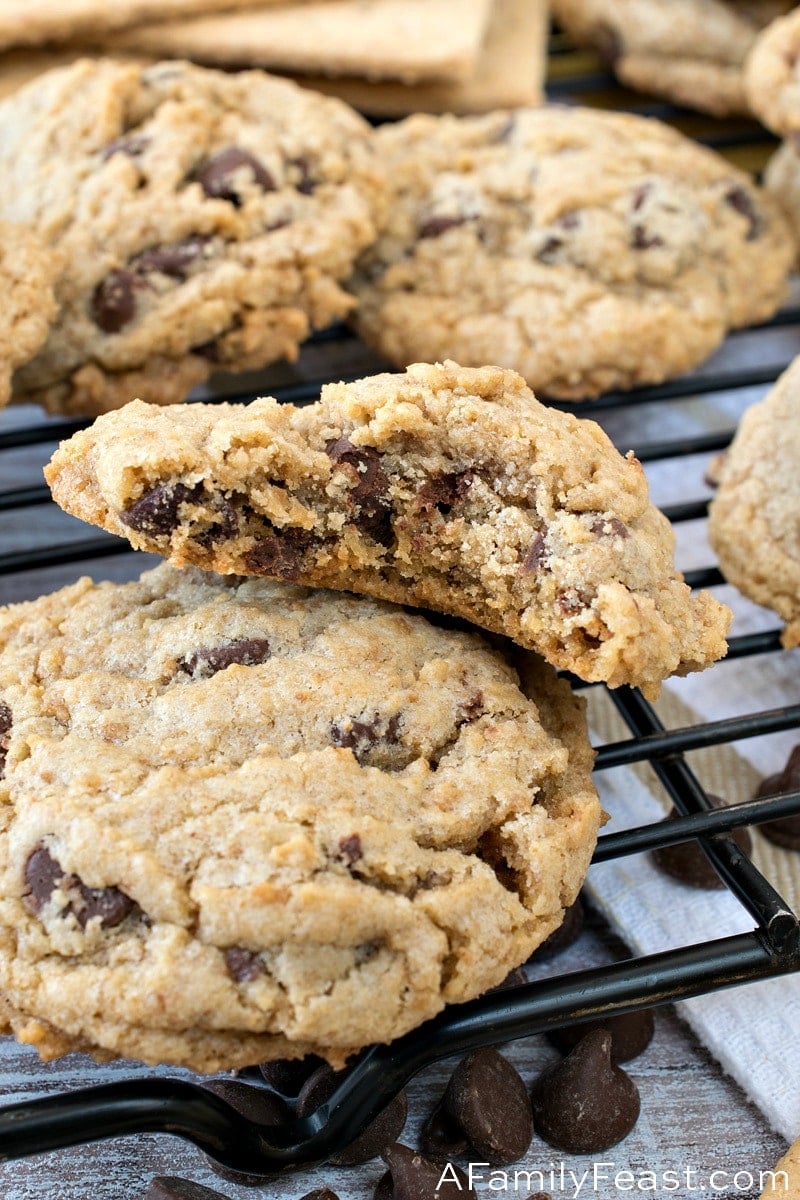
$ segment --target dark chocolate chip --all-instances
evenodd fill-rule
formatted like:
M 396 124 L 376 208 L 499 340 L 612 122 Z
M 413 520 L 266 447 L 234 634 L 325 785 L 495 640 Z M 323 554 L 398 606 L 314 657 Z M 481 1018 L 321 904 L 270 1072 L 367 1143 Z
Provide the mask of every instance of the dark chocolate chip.
M 632 196 L 632 211 L 639 211 L 648 195 L 650 194 L 653 188 L 653 184 L 648 182 L 637 186 L 634 190 Z
M 87 887 L 77 875 L 66 875 L 61 866 L 45 847 L 40 845 L 31 854 L 26 862 L 25 875 L 29 902 L 37 913 L 46 906 L 55 890 L 61 890 L 73 897 L 61 912 L 60 916 L 73 915 L 83 930 L 92 919 L 99 918 L 101 927 L 105 929 L 113 928 L 122 923 L 134 907 L 134 902 L 124 893 L 115 887 L 97 888 Z
M 87 887 L 74 876 L 83 905 L 74 903 L 70 906 L 81 928 L 85 928 L 89 921 L 99 917 L 101 928 L 106 929 L 114 928 L 123 922 L 134 907 L 134 903 L 125 893 L 114 887 L 98 889 Z
M 209 549 L 221 540 L 233 538 L 239 532 L 239 517 L 236 509 L 224 496 L 216 495 L 212 497 L 213 511 L 213 522 L 197 532 L 192 534 L 194 540 L 204 548 Z
M 390 1171 L 386 1171 L 379 1179 L 375 1187 L 373 1195 L 373 1200 L 392 1200 L 393 1194 L 392 1176 Z
M 624 52 L 624 46 L 619 32 L 607 24 L 601 23 L 595 26 L 591 33 L 591 40 L 602 63 L 612 69 Z
M 482 713 L 484 704 L 484 695 L 482 691 L 478 690 L 474 694 L 458 705 L 459 717 L 459 725 L 462 721 L 473 721 Z
M 237 189 L 237 178 L 249 173 L 254 183 L 264 192 L 275 191 L 276 184 L 272 176 L 258 159 L 249 152 L 238 147 L 229 147 L 209 158 L 195 174 L 195 178 L 200 184 L 207 197 L 226 200 L 236 207 L 241 207 L 242 198 Z
M 517 1161 L 528 1149 L 534 1133 L 531 1105 L 524 1083 L 515 1068 L 493 1048 L 483 1048 L 466 1056 L 456 1069 L 448 1085 L 443 1102 L 447 1112 L 463 1129 L 473 1150 L 493 1166 L 500 1166 Z
M 91 309 L 94 321 L 103 332 L 110 334 L 117 334 L 134 319 L 136 312 L 136 293 L 144 284 L 131 271 L 124 269 L 112 270 L 97 286 L 92 296 Z
M 395 1200 L 462 1200 L 466 1196 L 475 1200 L 475 1192 L 470 1188 L 468 1178 L 457 1166 L 448 1164 L 445 1168 L 400 1143 L 396 1143 L 382 1152 L 381 1156 L 388 1165 L 391 1178 L 391 1194 Z M 439 1187 L 443 1174 L 446 1176 Z
M 323 1065 L 323 1060 L 315 1055 L 309 1055 L 301 1059 L 291 1060 L 287 1059 L 277 1060 L 260 1064 L 259 1069 L 264 1080 L 272 1088 L 283 1095 L 294 1097 L 298 1094 L 303 1085 L 313 1072 Z
M 339 839 L 337 858 L 351 865 L 363 857 L 363 852 L 360 838 L 358 833 Z
M 137 157 L 146 149 L 150 142 L 148 137 L 140 135 L 127 135 L 116 139 L 106 145 L 101 152 L 101 160 L 106 161 L 116 154 L 121 153 L 131 157 Z
M 542 529 L 535 537 L 528 548 L 522 566 L 523 571 L 536 574 L 543 569 L 547 551 L 546 548 L 546 529 Z
M 346 436 L 328 444 L 327 453 L 335 464 L 345 464 L 353 470 L 355 486 L 350 493 L 349 499 L 355 510 L 353 521 L 360 529 L 384 546 L 391 544 L 393 537 L 391 522 L 391 504 L 389 496 L 390 481 L 383 468 L 381 455 L 374 447 L 355 447 Z
M 468 469 L 464 471 L 437 475 L 428 480 L 417 492 L 416 501 L 420 511 L 427 513 L 435 509 L 446 516 L 455 505 L 467 495 L 475 479 L 475 471 Z
M 251 982 L 263 974 L 263 964 L 258 955 L 252 953 L 241 947 L 232 947 L 225 951 L 225 960 L 228 973 L 235 982 L 240 983 Z
M 575 903 L 565 910 L 562 924 L 537 948 L 532 957 L 537 961 L 543 961 L 553 957 L 567 948 L 577 940 L 583 930 L 584 920 L 584 912 L 580 897 Z
M 370 718 L 350 718 L 340 723 L 332 723 L 330 737 L 333 745 L 342 748 L 351 749 L 356 760 L 363 765 L 370 751 L 380 744 L 387 745 L 395 745 L 399 743 L 400 716 L 396 714 L 387 719 L 375 711 Z
M 303 1196 L 300 1200 L 339 1200 L 337 1194 L 327 1187 L 323 1187 L 311 1191 Z
M 245 1083 L 232 1079 L 213 1079 L 204 1081 L 201 1086 L 224 1100 L 239 1113 L 251 1121 L 267 1126 L 279 1125 L 289 1120 L 290 1115 L 286 1104 L 272 1092 L 262 1087 Z
M 0 700 L 0 781 L 5 777 L 5 770 L 6 758 L 10 742 L 9 735 L 12 728 L 12 712 L 8 704 Z
M 792 791 L 800 790 L 800 745 L 796 745 L 792 751 L 783 770 L 779 773 L 765 778 L 757 790 L 755 798 Z M 758 825 L 758 829 L 768 840 L 782 848 L 800 851 L 800 814 Z
M 54 892 L 65 877 L 64 872 L 59 863 L 53 858 L 45 847 L 39 846 L 30 854 L 25 867 L 25 879 L 31 904 L 37 912 L 46 906 Z
M 420 1134 L 420 1147 L 423 1154 L 437 1163 L 444 1163 L 467 1152 L 469 1145 L 466 1135 L 458 1123 L 447 1111 L 442 1100 L 437 1106 L 423 1127 Z
M 536 258 L 540 261 L 547 263 L 555 261 L 559 250 L 563 247 L 564 243 L 563 239 L 557 236 L 551 235 L 543 243 L 536 254 Z
M 205 255 L 210 238 L 198 234 L 175 244 L 154 247 L 141 253 L 131 260 L 130 266 L 139 274 L 157 272 L 181 280 L 185 279 L 191 266 Z
M 535 1130 L 549 1144 L 568 1153 L 589 1154 L 601 1152 L 621 1141 L 633 1128 L 639 1115 L 640 1101 L 636 1085 L 625 1072 L 611 1062 L 611 1035 L 605 1030 L 597 1030 L 586 1035 L 563 1061 L 543 1073 L 531 1089 Z
M 339 1166 L 354 1166 L 368 1161 L 382 1154 L 384 1150 L 398 1139 L 406 1124 L 408 1113 L 407 1095 L 403 1089 L 367 1127 L 362 1134 L 342 1151 L 332 1156 L 329 1160 L 331 1164 Z
M 224 1196 L 217 1191 L 191 1181 L 172 1176 L 160 1176 L 153 1179 L 143 1200 L 227 1200 Z
M 592 521 L 590 528 L 592 532 L 599 537 L 618 537 L 626 540 L 630 535 L 629 529 L 618 517 L 611 517 L 599 516 Z
M 245 559 L 248 569 L 256 574 L 262 574 L 292 581 L 297 580 L 303 571 L 307 554 L 314 546 L 319 544 L 313 533 L 304 529 L 290 526 L 264 534 L 252 549 L 246 553 Z
M 313 194 L 317 185 L 317 181 L 314 176 L 311 167 L 310 160 L 303 155 L 289 161 L 296 170 L 298 177 L 296 185 L 297 190 L 302 194 L 307 195 Z
M 179 511 L 182 504 L 199 500 L 202 494 L 202 484 L 192 489 L 181 483 L 169 484 L 165 482 L 156 485 L 147 491 L 137 500 L 119 513 L 119 519 L 126 526 L 140 532 L 153 535 L 168 534 L 173 532 L 179 524 Z
M 466 223 L 468 219 L 465 215 L 453 214 L 447 215 L 431 216 L 421 222 L 418 229 L 418 237 L 423 238 L 435 238 L 440 236 L 451 229 L 456 228 Z
M 690 841 L 685 843 L 665 847 L 652 851 L 651 856 L 656 866 L 664 873 L 691 887 L 706 889 L 721 889 L 726 886 L 696 841 Z M 750 854 L 752 847 L 752 840 L 747 829 L 739 829 L 732 833 L 718 836 L 734 840 L 740 849 L 746 854 Z M 726 801 L 709 793 L 708 798 L 714 809 L 726 807 Z M 679 815 L 673 807 L 665 819 L 667 822 L 674 819 Z
M 742 185 L 737 184 L 729 188 L 725 193 L 724 197 L 726 204 L 748 220 L 747 241 L 753 241 L 759 236 L 762 226 L 762 220 L 754 201 L 752 197 Z
M 296 1105 L 296 1115 L 300 1117 L 307 1117 L 328 1100 L 344 1077 L 345 1071 L 335 1071 L 328 1063 L 323 1063 L 306 1081 L 298 1093 Z
M 551 1031 L 548 1035 L 549 1040 L 563 1053 L 567 1053 L 575 1047 L 587 1033 L 597 1030 L 606 1030 L 611 1036 L 611 1060 L 616 1064 L 627 1062 L 635 1058 L 645 1050 L 652 1040 L 655 1026 L 654 1014 L 651 1009 L 642 1009 L 634 1012 L 601 1018 L 583 1024 L 570 1026 Z
M 245 638 L 222 646 L 198 649 L 178 662 L 178 669 L 194 677 L 209 677 L 233 665 L 253 666 L 264 663 L 271 655 L 269 640 L 262 638 Z
M 664 246 L 664 241 L 660 236 L 648 233 L 645 227 L 640 224 L 636 224 L 633 229 L 631 244 L 634 249 L 643 250 L 660 247 Z

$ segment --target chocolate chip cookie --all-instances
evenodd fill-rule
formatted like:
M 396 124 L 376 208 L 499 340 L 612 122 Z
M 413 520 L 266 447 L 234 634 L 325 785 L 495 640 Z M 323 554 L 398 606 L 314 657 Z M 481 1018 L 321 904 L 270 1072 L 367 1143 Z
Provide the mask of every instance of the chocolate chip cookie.
M 228 75 L 176 62 L 152 66 L 85 60 L 35 81 L 0 104 L 0 166 L 4 180 L 0 216 L 27 224 L 63 255 L 63 269 L 55 285 L 60 313 L 42 350 L 14 381 L 16 394 L 59 412 L 98 413 L 138 396 L 159 404 L 178 401 L 217 367 L 237 370 L 258 367 L 283 356 L 292 357 L 309 332 L 347 314 L 355 302 L 339 285 L 374 234 L 373 211 L 383 194 L 370 152 L 368 126 L 345 105 L 259 72 Z
M 721 469 L 720 484 L 710 506 L 709 535 L 726 578 L 755 602 L 775 610 L 787 624 L 782 637 L 785 647 L 800 646 L 800 527 L 797 520 L 800 507 L 800 358 L 781 377 L 766 397 L 746 411 Z
M 623 83 L 633 88 L 663 96 L 683 105 L 719 116 L 748 111 L 743 69 L 746 57 L 762 29 L 793 6 L 789 0 L 668 0 L 553 0 L 554 15 L 567 32 L 578 44 L 592 46 Z
M 591 755 L 581 701 L 540 661 L 518 651 L 516 663 L 475 634 L 440 628 L 423 617 L 368 600 L 255 579 L 224 579 L 163 565 L 132 584 L 94 584 L 87 578 L 53 595 L 0 611 L 0 984 L 5 1022 L 46 1057 L 79 1048 L 210 1071 L 315 1051 L 338 1066 L 357 1047 L 398 1037 L 451 1002 L 464 1001 L 497 984 L 557 926 L 579 890 L 602 815 L 590 778 Z
M 365 340 L 397 364 L 451 357 L 469 366 L 492 362 L 518 370 L 539 392 L 579 401 L 606 390 L 656 382 L 692 369 L 719 345 L 727 329 L 767 318 L 782 300 L 793 252 L 787 229 L 774 201 L 722 158 L 653 120 L 581 108 L 543 107 L 469 118 L 418 116 L 378 130 L 376 142 L 389 179 L 392 203 L 379 239 L 362 257 L 353 286 L 360 300 L 355 323 Z
M 667 520 L 650 504 L 644 472 L 632 455 L 623 458 L 596 424 L 540 406 L 519 375 L 494 367 L 470 370 L 449 362 L 441 366 L 415 365 L 405 373 L 325 386 L 319 403 L 299 409 L 264 398 L 247 406 L 197 405 L 164 409 L 135 402 L 63 443 L 45 473 L 58 503 L 70 513 L 129 539 L 133 546 L 160 554 L 179 566 L 193 564 L 222 573 L 262 575 L 357 592 L 454 615 L 509 637 L 587 680 L 640 684 L 653 693 L 668 674 L 696 670 L 724 654 L 729 612 L 706 593 L 692 596 L 673 563 L 673 535 Z
M 0 222 L 0 288 L 3 294 L 0 309 L 0 408 L 8 401 L 12 388 L 12 377 L 15 371 L 32 357 L 45 341 L 56 311 L 52 285 L 58 268 L 58 256 L 45 248 L 31 231 Z

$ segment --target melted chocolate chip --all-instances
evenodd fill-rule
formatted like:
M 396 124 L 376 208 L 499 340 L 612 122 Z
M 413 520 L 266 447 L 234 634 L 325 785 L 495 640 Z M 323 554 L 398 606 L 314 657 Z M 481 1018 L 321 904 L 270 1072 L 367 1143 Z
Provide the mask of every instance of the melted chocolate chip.
M 747 241 L 753 241 L 759 236 L 762 226 L 762 220 L 752 197 L 742 185 L 734 185 L 725 192 L 724 199 L 726 204 L 748 220 Z
M 137 500 L 119 513 L 119 519 L 125 525 L 139 532 L 153 535 L 168 534 L 173 532 L 179 524 L 179 511 L 182 504 L 199 501 L 203 491 L 201 483 L 192 489 L 181 483 L 174 484 L 160 483 L 148 490 Z
M 217 495 L 212 498 L 214 519 L 212 524 L 192 535 L 194 540 L 205 549 L 210 549 L 220 540 L 233 538 L 239 532 L 239 518 L 235 507 L 223 496 Z
M 467 495 L 475 479 L 475 472 L 470 469 L 461 472 L 442 474 L 431 478 L 417 491 L 416 502 L 422 512 L 428 513 L 436 509 L 443 515 L 449 514 L 452 508 Z
M 544 568 L 547 551 L 546 544 L 546 536 L 547 530 L 543 529 L 535 536 L 528 549 L 522 564 L 522 571 L 535 574 L 540 573 Z
M 323 1060 L 315 1055 L 309 1055 L 301 1059 L 292 1060 L 286 1059 L 262 1063 L 259 1067 L 262 1077 L 269 1086 L 284 1095 L 293 1097 L 297 1095 L 308 1078 L 323 1064 Z
M 558 954 L 575 942 L 582 932 L 584 923 L 584 912 L 580 897 L 575 903 L 565 910 L 562 923 L 534 952 L 533 958 L 539 961 L 544 961 Z
M 188 1180 L 172 1176 L 160 1176 L 153 1179 L 143 1200 L 227 1200 L 220 1192 Z
M 465 224 L 468 219 L 465 215 L 453 214 L 446 215 L 431 216 L 421 222 L 418 229 L 418 237 L 423 238 L 437 238 L 449 230 Z
M 475 1200 L 475 1192 L 470 1188 L 467 1176 L 454 1164 L 440 1188 L 438 1185 L 443 1173 L 442 1167 L 402 1144 L 396 1143 L 382 1152 L 381 1156 L 389 1167 L 389 1180 L 384 1184 L 385 1176 L 379 1182 L 378 1187 L 383 1186 L 385 1193 L 397 1200 L 462 1200 L 466 1197 Z M 453 1173 L 459 1182 L 452 1180 Z
M 196 677 L 209 677 L 232 665 L 255 666 L 267 661 L 271 654 L 269 640 L 261 638 L 249 638 L 238 640 L 223 646 L 199 649 L 178 662 L 178 669 Z
M 101 152 L 101 160 L 106 161 L 116 154 L 121 153 L 131 157 L 136 157 L 143 153 L 150 143 L 150 138 L 140 135 L 127 135 L 116 139 L 106 145 Z
M 639 250 L 646 250 L 664 246 L 664 241 L 660 236 L 648 233 L 645 227 L 640 224 L 633 226 L 633 232 L 631 242 L 633 248 Z
M 263 535 L 253 548 L 246 554 L 245 559 L 248 569 L 256 574 L 262 574 L 292 581 L 298 579 L 304 570 L 306 556 L 313 547 L 319 544 L 314 534 L 310 531 L 294 527 L 285 527 Z
M 792 751 L 782 772 L 765 778 L 757 790 L 755 798 L 760 798 L 768 795 L 800 790 L 800 744 Z M 782 848 L 791 850 L 800 851 L 800 814 L 758 825 L 759 830 L 768 840 Z
M 12 711 L 6 702 L 0 700 L 0 781 L 5 777 L 5 770 L 6 758 L 10 742 L 9 735 L 12 728 Z
M 141 253 L 131 260 L 130 267 L 141 274 L 156 272 L 181 280 L 186 278 L 189 268 L 196 262 L 203 257 L 210 242 L 210 238 L 196 235 L 174 244 L 154 247 Z
M 690 841 L 685 843 L 665 847 L 652 851 L 651 856 L 656 866 L 664 873 L 691 887 L 706 889 L 721 889 L 726 886 L 696 841 Z M 752 847 L 752 840 L 747 829 L 738 829 L 731 834 L 717 835 L 728 839 L 732 837 L 740 849 L 746 854 L 750 854 Z M 726 807 L 726 801 L 709 793 L 708 798 L 714 809 Z M 665 820 L 669 821 L 674 819 L 679 815 L 673 807 Z
M 599 516 L 593 520 L 590 526 L 591 531 L 599 537 L 618 537 L 626 540 L 630 535 L 630 532 L 626 525 L 617 517 L 611 517 Z
M 420 1134 L 420 1147 L 424 1155 L 438 1163 L 445 1163 L 467 1152 L 469 1145 L 465 1132 L 458 1123 L 447 1111 L 442 1100 L 437 1106 L 423 1127 Z
M 124 893 L 115 887 L 97 888 L 88 888 L 78 876 L 65 874 L 62 867 L 44 846 L 37 846 L 30 855 L 25 866 L 25 881 L 28 891 L 28 900 L 32 908 L 38 913 L 47 905 L 56 889 L 73 897 L 58 915 L 62 917 L 73 915 L 81 929 L 85 929 L 90 920 L 99 919 L 101 928 L 108 929 L 119 926 L 134 908 L 134 902 Z
M 357 527 L 384 546 L 390 545 L 394 537 L 391 524 L 391 503 L 389 497 L 390 484 L 382 464 L 382 458 L 378 451 L 371 447 L 358 447 L 353 445 L 346 436 L 328 445 L 327 453 L 336 465 L 344 464 L 352 469 L 355 485 L 349 495 L 349 500 L 355 510 L 353 519 Z
M 360 837 L 358 834 L 354 834 L 340 839 L 338 845 L 338 853 L 336 857 L 348 865 L 352 865 L 363 857 L 363 851 Z
M 207 197 L 225 200 L 239 208 L 242 203 L 242 198 L 237 189 L 237 181 L 247 176 L 264 192 L 270 192 L 276 189 L 275 180 L 259 160 L 249 152 L 238 147 L 229 147 L 208 159 L 196 173 L 195 178 L 200 184 Z
M 606 1150 L 620 1141 L 632 1130 L 639 1116 L 640 1100 L 636 1085 L 625 1072 L 611 1062 L 611 1035 L 605 1030 L 597 1030 L 586 1035 L 562 1062 L 544 1072 L 533 1087 L 532 1100 L 535 1130 L 542 1138 L 557 1149 L 576 1154 L 593 1154 Z
M 382 1154 L 401 1134 L 406 1124 L 408 1113 L 408 1104 L 406 1092 L 402 1090 L 367 1127 L 362 1134 L 343 1151 L 333 1155 L 329 1160 L 331 1164 L 341 1166 L 352 1166 L 364 1163 Z
M 350 718 L 345 722 L 332 724 L 330 736 L 332 745 L 352 750 L 355 758 L 362 766 L 370 750 L 380 744 L 387 745 L 395 745 L 399 743 L 400 716 L 396 714 L 387 719 L 375 711 L 369 719 Z
M 654 1035 L 655 1023 L 654 1015 L 652 1009 L 644 1009 L 634 1012 L 601 1018 L 584 1024 L 571 1026 L 551 1031 L 548 1035 L 550 1041 L 565 1054 L 573 1049 L 587 1034 L 596 1030 L 604 1030 L 611 1035 L 611 1059 L 613 1063 L 618 1064 L 630 1061 L 642 1053 L 650 1043 Z
M 258 955 L 240 947 L 232 947 L 225 951 L 224 957 L 228 973 L 235 982 L 240 983 L 251 982 L 263 974 L 263 964 Z
M 448 1113 L 463 1129 L 473 1150 L 490 1165 L 499 1166 L 517 1161 L 529 1147 L 533 1134 L 533 1121 L 530 1101 L 524 1083 L 515 1068 L 493 1048 L 483 1048 L 466 1056 L 455 1070 L 445 1093 L 444 1105 Z
M 104 332 L 110 334 L 118 333 L 133 320 L 136 314 L 136 291 L 145 285 L 130 271 L 123 268 L 111 272 L 98 284 L 93 293 L 91 304 L 92 317 L 99 328 Z

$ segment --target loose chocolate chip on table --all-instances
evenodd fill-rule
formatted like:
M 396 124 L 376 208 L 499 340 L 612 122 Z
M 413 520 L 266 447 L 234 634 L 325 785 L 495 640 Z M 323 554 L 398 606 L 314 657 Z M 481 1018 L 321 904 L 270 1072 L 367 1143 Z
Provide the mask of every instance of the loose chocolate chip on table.
M 524 1083 L 515 1068 L 493 1048 L 483 1048 L 466 1056 L 455 1070 L 444 1095 L 444 1106 L 448 1114 L 461 1126 L 475 1152 L 492 1165 L 499 1166 L 518 1161 L 529 1147 L 533 1134 L 533 1123 L 531 1105 Z
M 209 158 L 195 174 L 195 178 L 200 184 L 207 197 L 225 200 L 240 208 L 243 199 L 237 189 L 237 181 L 240 177 L 244 181 L 247 177 L 264 192 L 274 191 L 277 185 L 270 173 L 256 157 L 247 151 L 235 146 L 221 151 Z
M 300 1117 L 307 1117 L 328 1100 L 344 1077 L 345 1071 L 336 1071 L 328 1064 L 324 1062 L 306 1081 L 298 1094 L 296 1106 L 296 1115 Z
M 110 272 L 96 287 L 92 296 L 91 309 L 94 321 L 103 332 L 110 334 L 117 334 L 134 319 L 136 312 L 136 291 L 147 285 L 128 269 L 118 269 Z
M 244 948 L 232 947 L 225 951 L 225 960 L 228 973 L 235 982 L 244 983 L 253 981 L 263 973 L 263 965 L 258 955 L 252 953 Z
M 231 1105 L 236 1111 L 249 1120 L 266 1126 L 282 1124 L 289 1120 L 290 1115 L 285 1103 L 271 1092 L 264 1088 L 243 1083 L 236 1080 L 213 1079 L 204 1082 L 201 1086 L 217 1095 Z M 222 1178 L 246 1187 L 263 1187 L 265 1183 L 265 1176 L 240 1172 L 227 1167 L 208 1157 L 207 1162 L 211 1169 Z
M 465 215 L 455 214 L 451 215 L 430 216 L 419 224 L 418 234 L 420 238 L 435 238 L 440 236 L 451 229 L 456 228 L 466 223 L 468 219 Z
M 400 1136 L 405 1126 L 408 1114 L 408 1105 L 406 1092 L 402 1090 L 367 1127 L 361 1135 L 347 1146 L 345 1150 L 333 1155 L 329 1160 L 331 1164 L 339 1166 L 352 1166 L 364 1163 L 378 1156 Z
M 131 260 L 130 266 L 141 274 L 156 272 L 181 280 L 185 279 L 189 268 L 205 254 L 210 241 L 208 237 L 196 235 L 175 244 L 154 247 L 141 253 Z
M 209 677 L 232 665 L 254 666 L 264 663 L 270 656 L 270 645 L 268 639 L 256 638 L 238 640 L 222 646 L 199 649 L 178 662 L 178 669 L 187 674 L 202 677 Z
M 631 1078 L 611 1061 L 611 1035 L 607 1031 L 597 1030 L 586 1035 L 563 1061 L 543 1073 L 532 1088 L 532 1102 L 535 1132 L 552 1146 L 569 1153 L 588 1154 L 604 1151 L 623 1139 L 634 1127 L 640 1111 L 639 1091 Z
M 245 557 L 248 569 L 256 574 L 263 574 L 289 580 L 296 580 L 302 572 L 307 553 L 318 542 L 313 533 L 304 529 L 293 527 L 286 527 L 270 533 L 265 533 Z
M 144 1200 L 227 1200 L 223 1195 L 217 1191 L 185 1179 L 173 1176 L 160 1176 L 153 1179 L 145 1196 Z
M 655 1023 L 654 1015 L 652 1009 L 643 1009 L 635 1012 L 606 1017 L 582 1024 L 551 1031 L 548 1035 L 550 1041 L 564 1053 L 570 1052 L 589 1032 L 596 1030 L 605 1030 L 610 1033 L 612 1039 L 611 1054 L 612 1063 L 618 1064 L 632 1060 L 644 1051 L 650 1043 L 654 1035 Z
M 582 903 L 579 897 L 574 904 L 565 910 L 562 923 L 534 952 L 532 959 L 536 961 L 544 961 L 558 954 L 571 945 L 579 938 L 584 926 L 584 912 Z
M 367 719 L 351 718 L 332 724 L 330 735 L 332 744 L 338 747 L 351 749 L 356 760 L 362 765 L 369 752 L 379 744 L 394 745 L 399 743 L 400 716 L 396 714 L 387 719 L 377 712 Z
M 724 197 L 726 204 L 748 220 L 747 241 L 755 240 L 761 231 L 761 219 L 754 202 L 749 193 L 740 185 L 735 185 L 727 190 Z
M 315 1189 L 303 1196 L 300 1200 L 339 1200 L 337 1194 L 327 1187 Z
M 179 511 L 182 504 L 199 500 L 203 492 L 202 483 L 191 489 L 183 484 L 158 483 L 147 491 L 137 500 L 119 513 L 119 519 L 126 526 L 140 532 L 155 535 L 172 533 L 179 524 Z
M 271 1088 L 284 1095 L 293 1097 L 297 1095 L 303 1085 L 313 1072 L 323 1065 L 323 1060 L 315 1055 L 309 1055 L 301 1059 L 291 1060 L 287 1059 L 277 1060 L 260 1064 L 259 1069 L 264 1080 Z
M 651 851 L 652 859 L 659 870 L 689 886 L 704 889 L 723 889 L 725 885 L 696 841 L 692 841 L 671 846 Z M 744 853 L 749 855 L 752 848 L 752 840 L 747 829 L 737 829 L 732 834 L 718 835 L 733 840 Z M 708 798 L 714 809 L 726 807 L 726 801 L 709 793 Z M 678 815 L 673 807 L 665 820 L 674 820 Z
M 757 790 L 755 798 L 791 791 L 800 790 L 800 745 L 796 745 L 792 751 L 783 770 L 779 773 L 765 778 Z M 781 848 L 800 851 L 800 814 L 761 824 L 757 828 L 770 841 Z
M 385 1150 L 381 1156 L 389 1167 L 388 1178 L 383 1175 L 376 1189 L 376 1197 L 392 1197 L 396 1200 L 461 1200 L 466 1196 L 475 1200 L 475 1192 L 470 1188 L 468 1178 L 459 1168 L 451 1164 L 444 1166 L 432 1162 L 406 1146 L 396 1143 Z M 443 1174 L 446 1176 L 439 1187 Z
M 420 1135 L 420 1147 L 423 1154 L 436 1162 L 446 1162 L 465 1153 L 468 1149 L 469 1145 L 465 1132 L 454 1118 L 449 1115 L 442 1099 L 422 1128 Z
M 37 913 L 47 904 L 55 890 L 59 889 L 74 897 L 61 912 L 61 916 L 72 915 L 83 930 L 92 919 L 99 918 L 101 928 L 108 929 L 118 926 L 134 908 L 134 902 L 124 893 L 115 887 L 97 888 L 87 887 L 77 875 L 66 875 L 61 866 L 45 847 L 40 845 L 33 850 L 26 863 L 25 874 L 29 902 Z

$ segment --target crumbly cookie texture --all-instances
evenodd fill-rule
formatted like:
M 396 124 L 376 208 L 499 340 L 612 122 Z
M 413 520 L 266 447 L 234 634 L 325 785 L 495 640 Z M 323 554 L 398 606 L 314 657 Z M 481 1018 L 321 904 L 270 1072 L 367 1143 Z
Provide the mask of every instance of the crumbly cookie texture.
M 593 47 L 621 81 L 631 87 L 664 96 L 684 105 L 719 116 L 749 111 L 744 80 L 744 63 L 761 29 L 793 7 L 788 0 L 644 0 L 553 0 L 554 14 L 567 33 L 579 43 Z
M 337 1064 L 362 1045 L 391 1040 L 438 1012 L 446 1003 L 464 1001 L 497 984 L 557 926 L 579 891 L 602 815 L 594 787 L 583 705 L 544 663 L 519 652 L 520 671 L 476 634 L 439 628 L 424 617 L 364 599 L 259 580 L 227 580 L 163 565 L 134 583 L 93 585 L 89 578 L 41 600 L 0 610 L 0 978 L 6 1023 L 47 1057 L 77 1048 L 211 1071 L 315 1051 Z
M 767 1200 L 779 1196 L 786 1200 L 797 1200 L 800 1195 L 800 1137 L 788 1149 L 775 1166 L 771 1177 L 768 1177 L 767 1184 L 761 1194 L 760 1200 Z
M 774 609 L 787 624 L 782 637 L 785 647 L 800 646 L 800 530 L 797 517 L 800 506 L 800 358 L 791 365 L 764 399 L 746 411 L 722 466 L 719 486 L 710 507 L 709 535 L 726 578 L 756 603 Z
M 129 539 L 133 546 L 161 554 L 177 565 L 193 564 L 222 573 L 263 575 L 360 592 L 465 618 L 512 639 L 588 680 L 638 684 L 655 693 L 666 675 L 699 669 L 724 653 L 729 612 L 706 593 L 692 597 L 673 563 L 673 535 L 667 520 L 650 504 L 644 472 L 634 457 L 622 458 L 597 425 L 541 406 L 518 375 L 498 368 L 466 369 L 449 362 L 443 366 L 415 365 L 404 375 L 381 375 L 350 384 L 327 385 L 318 404 L 299 409 L 264 398 L 247 406 L 201 405 L 165 410 L 135 402 L 63 443 L 45 472 L 57 502 L 70 513 Z
M 159 404 L 179 401 L 217 366 L 238 370 L 259 367 L 282 356 L 295 357 L 298 345 L 311 331 L 347 314 L 355 301 L 340 287 L 358 253 L 372 240 L 383 189 L 372 157 L 369 126 L 343 104 L 258 72 L 229 75 L 174 62 L 148 66 L 103 60 L 84 60 L 35 81 L 0 104 L 0 165 L 5 183 L 0 201 L 0 216 L 25 223 L 62 254 L 63 268 L 55 288 L 60 312 L 43 349 L 15 380 L 15 395 L 63 412 L 98 413 L 139 396 Z
M 2 305 L 0 309 L 0 408 L 7 402 L 11 394 L 13 373 L 36 353 L 44 342 L 56 313 L 53 285 L 60 259 L 55 252 L 46 249 L 33 233 L 20 227 L 0 222 L 0 288 L 2 292 Z
M 800 9 L 795 8 L 790 14 L 772 23 L 758 39 L 747 61 L 746 84 L 749 102 L 755 114 L 776 134 L 787 136 L 800 131 Z
M 726 161 L 656 121 L 587 109 L 550 106 L 469 118 L 418 116 L 377 130 L 376 141 L 392 191 L 387 220 L 376 243 L 363 255 L 353 285 L 360 302 L 354 320 L 363 338 L 397 364 L 451 357 L 473 367 L 489 361 L 518 370 L 541 393 L 572 399 L 586 399 L 608 389 L 656 382 L 693 368 L 719 345 L 727 329 L 768 318 L 783 298 L 793 253 L 789 233 L 774 201 Z

